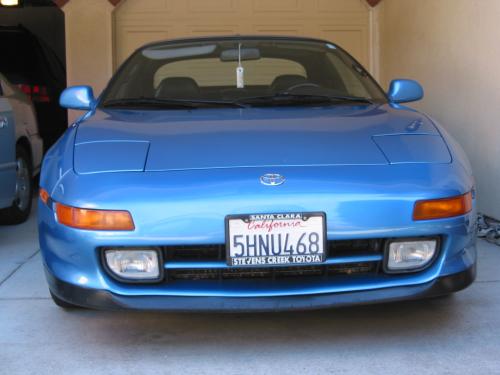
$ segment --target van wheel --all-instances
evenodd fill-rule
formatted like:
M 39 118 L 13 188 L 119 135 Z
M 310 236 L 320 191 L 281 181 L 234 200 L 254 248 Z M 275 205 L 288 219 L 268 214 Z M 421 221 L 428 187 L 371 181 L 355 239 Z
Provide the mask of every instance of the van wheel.
M 15 198 L 11 207 L 0 210 L 0 224 L 9 225 L 19 224 L 25 222 L 28 218 L 30 214 L 32 205 L 33 187 L 32 168 L 29 154 L 22 146 L 16 146 L 16 185 Z

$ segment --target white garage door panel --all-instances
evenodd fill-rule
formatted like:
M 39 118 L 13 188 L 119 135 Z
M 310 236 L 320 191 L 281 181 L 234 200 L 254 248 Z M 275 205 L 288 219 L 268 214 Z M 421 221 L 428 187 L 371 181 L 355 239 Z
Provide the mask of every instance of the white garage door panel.
M 133 51 L 139 46 L 143 45 L 152 41 L 168 39 L 171 37 L 169 31 L 165 28 L 155 27 L 151 28 L 147 27 L 125 27 L 116 30 L 120 36 L 116 41 L 116 47 L 115 56 L 118 64 L 121 64 L 130 54 Z
M 230 13 L 238 11 L 237 6 L 237 0 L 187 0 L 188 7 L 188 11 L 194 14 L 203 13 Z
M 358 59 L 366 66 L 369 66 L 365 62 L 369 60 L 368 48 L 369 44 L 368 37 L 368 29 L 359 26 L 355 28 L 347 26 L 336 26 L 324 25 L 320 27 L 320 35 L 323 39 L 334 41 L 341 46 L 348 49 L 349 54 L 350 53 Z
M 250 34 L 294 35 L 316 37 L 330 40 L 345 48 L 366 66 L 370 68 L 370 9 L 364 0 L 123 0 L 114 12 L 115 52 L 115 67 L 125 60 L 135 49 L 148 42 L 173 38 L 210 35 Z
M 362 13 L 367 11 L 367 7 L 365 3 L 360 1 L 352 0 L 318 0 L 318 10 L 321 12 L 332 12 L 336 13 L 341 12 L 360 12 Z
M 184 35 L 197 36 L 216 35 L 220 35 L 237 34 L 239 29 L 239 25 L 201 25 L 195 24 L 189 25 L 189 24 L 184 27 Z
M 120 11 L 133 14 L 142 14 L 162 12 L 169 12 L 171 9 L 172 0 L 124 0 L 123 5 L 119 6 L 124 9 Z
M 254 12 L 278 12 L 282 14 L 293 12 L 300 12 L 304 11 L 305 2 L 298 0 L 254 0 L 252 1 Z

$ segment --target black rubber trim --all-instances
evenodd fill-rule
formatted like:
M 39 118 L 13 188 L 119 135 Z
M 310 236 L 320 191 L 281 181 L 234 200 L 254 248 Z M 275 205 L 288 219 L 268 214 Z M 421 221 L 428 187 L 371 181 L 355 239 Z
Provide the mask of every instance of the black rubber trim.
M 449 294 L 464 289 L 474 281 L 476 276 L 476 263 L 466 270 L 455 274 L 439 278 L 429 283 L 411 286 L 388 288 L 367 291 L 316 295 L 287 296 L 275 297 L 190 297 L 168 296 L 123 296 L 114 294 L 108 291 L 91 289 L 69 284 L 57 279 L 46 269 L 47 278 L 51 292 L 61 299 L 70 303 L 89 308 L 108 310 L 152 310 L 175 311 L 224 312 L 251 312 L 322 309 L 326 308 L 391 302 L 435 297 Z

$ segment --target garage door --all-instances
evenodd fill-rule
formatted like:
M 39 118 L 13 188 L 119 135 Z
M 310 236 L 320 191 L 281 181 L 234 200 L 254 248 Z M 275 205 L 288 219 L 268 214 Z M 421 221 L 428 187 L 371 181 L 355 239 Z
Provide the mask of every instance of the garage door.
M 370 60 L 370 10 L 365 0 L 123 0 L 114 12 L 115 49 L 114 54 L 115 68 L 138 47 L 148 42 L 173 38 L 193 36 L 239 34 L 261 34 L 310 36 L 330 40 L 345 48 L 367 67 L 371 67 Z

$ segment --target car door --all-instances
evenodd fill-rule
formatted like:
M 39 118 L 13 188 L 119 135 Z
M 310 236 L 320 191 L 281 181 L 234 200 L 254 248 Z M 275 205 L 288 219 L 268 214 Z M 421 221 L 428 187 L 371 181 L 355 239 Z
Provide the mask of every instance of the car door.
M 15 151 L 15 127 L 12 107 L 4 93 L 3 87 L 4 83 L 0 76 L 0 208 L 8 207 L 12 205 L 15 195 L 16 174 Z

